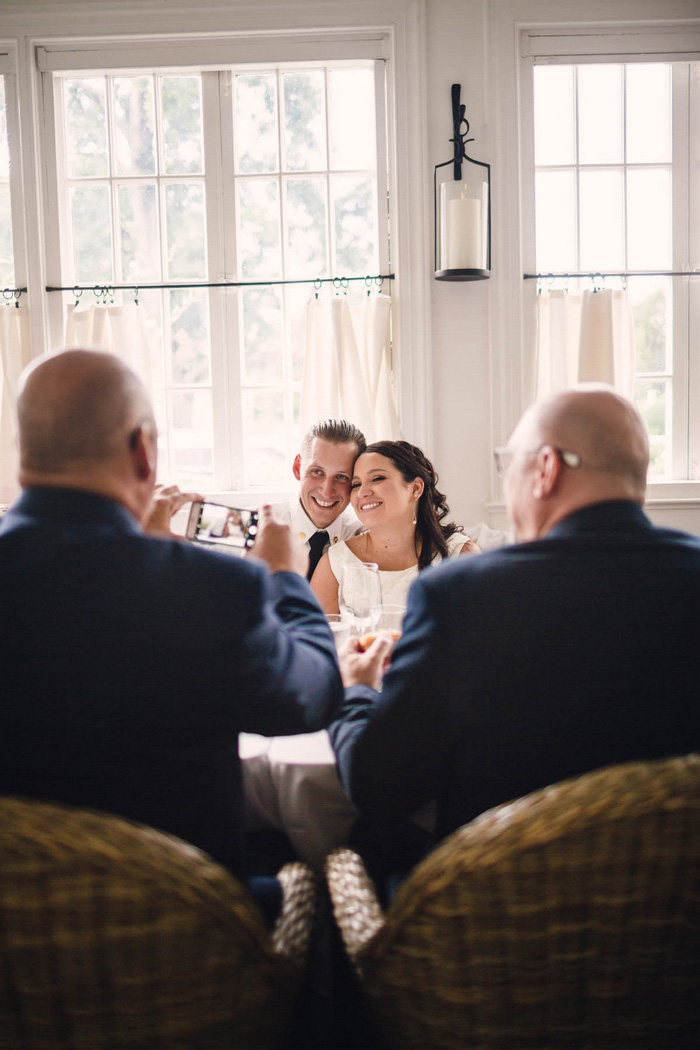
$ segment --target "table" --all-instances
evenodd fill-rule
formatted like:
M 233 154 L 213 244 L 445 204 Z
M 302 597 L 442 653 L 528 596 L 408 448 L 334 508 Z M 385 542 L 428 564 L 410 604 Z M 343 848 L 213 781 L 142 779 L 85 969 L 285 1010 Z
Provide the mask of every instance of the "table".
M 244 794 L 252 810 L 263 826 L 267 825 L 284 832 L 288 837 L 298 857 L 321 874 L 325 857 L 336 848 L 347 843 L 355 812 L 338 779 L 334 755 L 327 732 L 323 730 L 315 733 L 285 737 L 264 738 L 253 734 L 240 734 L 239 743 Z

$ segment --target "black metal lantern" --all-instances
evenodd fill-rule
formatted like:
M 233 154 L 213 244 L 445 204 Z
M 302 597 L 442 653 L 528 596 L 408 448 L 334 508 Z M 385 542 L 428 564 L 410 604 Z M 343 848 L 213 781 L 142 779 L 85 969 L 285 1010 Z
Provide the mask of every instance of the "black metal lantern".
M 490 276 L 491 256 L 490 165 L 467 156 L 465 146 L 474 139 L 469 137 L 469 123 L 465 117 L 465 106 L 460 104 L 461 84 L 452 84 L 453 131 L 454 157 L 434 167 L 435 276 L 436 280 L 455 281 L 481 280 Z M 439 180 L 439 171 L 452 166 L 452 178 Z

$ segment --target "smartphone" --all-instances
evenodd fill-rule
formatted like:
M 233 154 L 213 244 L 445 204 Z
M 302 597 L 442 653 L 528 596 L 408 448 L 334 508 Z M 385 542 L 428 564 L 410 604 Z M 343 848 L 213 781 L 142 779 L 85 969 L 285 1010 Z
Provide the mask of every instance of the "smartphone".
M 257 511 L 229 506 L 217 503 L 204 501 L 193 501 L 191 507 L 186 533 L 186 537 L 192 541 L 210 547 L 228 550 L 232 553 L 242 553 L 253 544 L 257 533 L 258 523 Z

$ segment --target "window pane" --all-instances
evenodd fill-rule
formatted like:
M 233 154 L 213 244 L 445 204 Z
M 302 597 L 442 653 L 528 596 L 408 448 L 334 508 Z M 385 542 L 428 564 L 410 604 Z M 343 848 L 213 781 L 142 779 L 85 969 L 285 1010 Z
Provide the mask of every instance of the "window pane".
M 534 71 L 535 157 L 535 164 L 545 166 L 550 165 L 571 164 L 575 162 L 574 110 L 574 66 L 535 66 Z
M 138 296 L 139 312 L 146 329 L 151 356 L 152 382 L 154 388 L 159 389 L 166 385 L 163 325 L 163 306 L 165 293 L 160 290 L 139 290 Z M 165 428 L 165 423 L 161 423 L 159 417 L 157 417 L 161 429 Z
M 672 263 L 671 172 L 666 169 L 629 169 L 627 175 L 628 247 L 628 264 L 631 269 L 671 269 Z
M 622 112 L 622 66 L 614 64 L 600 65 L 584 65 L 578 67 L 579 163 L 586 164 L 617 163 L 623 161 Z
M 203 153 L 201 99 L 201 81 L 199 76 L 163 76 L 161 80 L 164 166 L 165 174 L 198 174 L 203 172 Z
M 168 277 L 173 280 L 194 279 L 203 279 L 206 275 L 206 237 L 204 203 L 204 186 L 200 183 L 174 183 L 166 185 L 166 210 L 168 265 Z
M 158 431 L 158 481 L 162 483 L 169 482 L 173 477 L 173 472 L 170 460 L 170 430 L 168 424 L 167 398 L 164 389 L 155 387 L 152 391 L 154 414 Z
M 323 71 L 285 73 L 282 77 L 285 115 L 284 128 L 285 170 L 292 171 L 320 170 L 326 167 L 325 81 Z
M 282 367 L 282 348 L 283 342 L 281 288 L 243 288 L 241 295 L 241 307 L 244 353 L 244 373 L 246 381 L 256 383 L 281 383 L 283 378 Z
M 0 181 L 0 287 L 14 287 L 14 273 L 10 194 L 9 183 Z
M 249 390 L 244 392 L 243 405 L 247 483 L 259 486 L 280 484 L 287 481 L 289 470 L 288 454 L 284 421 L 284 405 L 282 392 Z
M 74 178 L 109 175 L 109 167 L 106 111 L 105 77 L 93 78 L 69 79 L 65 81 L 66 103 L 66 147 L 68 176 Z
M 582 269 L 601 270 L 624 269 L 623 212 L 623 182 L 621 170 L 595 170 L 580 172 L 580 262 Z
M 374 180 L 370 178 L 354 178 L 350 176 L 331 176 L 331 200 L 335 246 L 335 258 L 334 273 L 345 276 L 361 276 L 377 273 L 379 268 L 376 223 L 376 203 L 374 193 Z
M 626 113 L 627 159 L 628 163 L 670 162 L 671 158 L 671 64 L 639 63 L 626 66 Z
M 7 128 L 4 77 L 0 74 L 0 287 L 14 287 L 15 280 L 14 271 L 11 205 L 9 181 L 9 145 L 7 135 Z
M 335 70 L 329 73 L 329 108 L 330 168 L 336 170 L 374 169 L 376 164 L 375 154 L 376 150 L 374 78 L 373 70 L 369 69 Z
M 282 276 L 279 200 L 279 184 L 276 180 L 246 179 L 237 181 L 238 235 L 237 240 L 240 272 L 244 279 L 264 278 L 275 279 Z
M 629 282 L 628 293 L 634 319 L 635 341 L 635 372 L 669 372 L 672 358 L 671 349 L 672 288 L 670 278 L 636 278 Z
M 279 170 L 279 158 L 277 116 L 277 93 L 276 78 L 274 74 L 235 76 L 235 107 L 234 126 L 236 149 L 236 168 L 243 173 L 261 173 Z
M 112 222 L 109 185 L 86 185 L 72 188 L 70 196 L 75 276 L 76 283 L 114 282 L 112 259 Z
M 670 382 L 666 380 L 638 380 L 635 384 L 634 401 L 643 418 L 649 435 L 650 447 L 650 458 L 649 477 L 662 477 L 670 474 L 669 453 L 671 426 L 671 391 Z
M 173 472 L 181 476 L 202 479 L 210 477 L 213 471 L 212 432 L 211 424 L 212 416 L 212 400 L 210 391 L 174 391 L 171 396 L 171 408 L 172 420 L 171 459 Z
M 292 377 L 293 381 L 300 382 L 302 378 L 305 355 L 306 327 L 306 315 L 309 298 L 309 286 L 300 286 L 290 285 L 285 288 L 285 307 L 287 338 L 291 355 Z
M 189 288 L 170 291 L 171 370 L 173 383 L 191 385 L 210 383 L 210 374 L 209 327 L 208 323 L 207 292 L 201 289 Z
M 286 251 L 286 273 L 289 278 L 316 277 L 327 273 L 326 206 L 325 180 L 317 178 L 285 180 Z
M 135 77 L 116 77 L 113 81 L 115 134 L 115 169 L 117 175 L 147 175 L 156 173 L 155 130 L 155 117 L 152 76 Z
M 160 279 L 160 262 L 156 187 L 155 183 L 143 183 L 119 184 L 118 191 L 122 276 L 123 280 L 137 279 L 143 281 L 154 281 Z
M 536 174 L 536 251 L 537 267 L 540 272 L 577 270 L 576 249 L 576 217 L 574 172 L 569 171 L 556 172 L 540 172 Z
M 9 179 L 9 143 L 7 135 L 7 123 L 4 76 L 0 75 L 0 179 Z

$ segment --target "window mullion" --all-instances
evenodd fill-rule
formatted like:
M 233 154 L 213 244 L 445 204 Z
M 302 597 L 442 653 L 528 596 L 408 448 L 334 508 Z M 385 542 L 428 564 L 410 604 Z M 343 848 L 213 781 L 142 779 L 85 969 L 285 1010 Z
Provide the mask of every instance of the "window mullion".
M 231 96 L 226 87 L 227 74 L 202 73 L 202 90 L 208 279 L 217 281 L 227 279 L 227 265 L 224 188 L 227 178 L 224 168 L 224 137 L 232 135 Z M 237 473 L 232 460 L 232 433 L 241 415 L 231 404 L 228 391 L 237 387 L 237 383 L 230 383 L 229 340 L 236 327 L 231 321 L 228 299 L 230 294 L 226 289 L 209 289 L 209 305 L 213 451 L 214 455 L 214 484 L 217 489 L 238 488 Z M 230 166 L 232 152 L 229 144 L 228 161 Z
M 391 257 L 392 247 L 391 226 L 392 216 L 389 209 L 387 136 L 386 117 L 386 64 L 383 60 L 374 62 L 375 110 L 376 146 L 377 226 L 379 238 L 379 274 L 391 273 Z
M 689 127 L 689 88 L 690 66 L 684 62 L 672 65 L 672 240 L 673 246 L 672 267 L 675 271 L 684 268 L 688 261 L 689 179 L 688 131 Z M 672 282 L 672 367 L 673 441 L 672 478 L 687 478 L 689 465 L 689 348 L 690 344 L 688 323 L 689 293 L 689 281 L 678 279 Z
M 65 81 L 45 73 L 42 79 L 48 195 L 48 205 L 44 224 L 45 238 L 46 278 L 48 282 L 60 285 L 75 279 L 72 244 L 73 239 L 66 165 L 66 135 L 64 98 Z M 47 306 L 49 346 L 59 346 L 63 344 L 65 329 L 64 302 L 62 294 L 47 295 Z
M 106 85 L 107 147 L 110 199 L 112 222 L 112 279 L 114 283 L 121 283 L 122 279 L 121 266 L 121 235 L 118 202 L 118 183 L 115 160 L 116 155 L 115 144 L 114 107 L 113 103 L 114 77 L 110 75 L 105 77 Z

